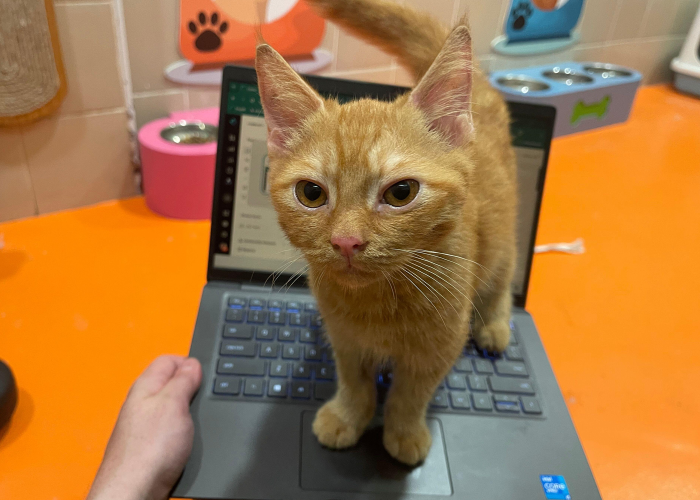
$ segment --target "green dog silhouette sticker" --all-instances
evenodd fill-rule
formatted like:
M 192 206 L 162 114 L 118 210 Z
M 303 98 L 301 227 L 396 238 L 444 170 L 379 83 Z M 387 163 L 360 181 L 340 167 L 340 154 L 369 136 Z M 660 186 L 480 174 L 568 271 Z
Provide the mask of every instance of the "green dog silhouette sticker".
M 594 116 L 601 120 L 606 115 L 611 99 L 609 95 L 604 97 L 600 102 L 586 105 L 583 101 L 578 101 L 574 107 L 571 119 L 571 124 L 576 125 L 582 118 Z

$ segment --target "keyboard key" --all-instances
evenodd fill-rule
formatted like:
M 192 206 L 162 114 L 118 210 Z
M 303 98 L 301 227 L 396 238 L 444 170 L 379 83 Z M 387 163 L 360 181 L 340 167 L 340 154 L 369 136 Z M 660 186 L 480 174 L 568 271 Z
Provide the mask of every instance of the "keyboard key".
M 314 395 L 315 399 L 323 401 L 331 399 L 336 391 L 336 387 L 334 383 L 330 382 L 316 382 L 314 389 Z
M 455 374 L 449 374 L 446 380 L 447 387 L 450 389 L 461 390 L 466 390 L 467 387 L 465 378 L 463 375 Z
M 248 378 L 250 379 L 246 379 L 244 387 L 244 395 L 251 396 L 262 396 L 263 392 L 264 380 L 260 379 L 254 379 Z
M 231 306 L 237 306 L 244 307 L 248 301 L 244 298 L 234 297 L 229 297 L 228 301 L 228 305 Z
M 265 343 L 260 346 L 260 358 L 277 358 L 279 349 L 279 344 L 273 343 Z
M 520 406 L 521 405 L 507 402 L 496 402 L 495 405 L 497 411 L 507 413 L 520 413 Z
M 471 359 L 463 357 L 459 359 L 456 363 L 454 367 L 454 371 L 458 372 L 467 373 L 472 373 L 473 369 L 472 366 Z
M 279 377 L 286 378 L 288 375 L 288 362 L 271 362 L 269 373 L 271 377 Z
M 282 359 L 300 359 L 300 346 L 296 345 L 285 345 L 282 349 Z
M 270 381 L 268 388 L 268 396 L 272 397 L 283 398 L 287 397 L 287 381 Z
M 283 325 L 286 323 L 286 313 L 282 311 L 270 311 L 268 321 L 270 324 L 274 324 Z
M 430 407 L 435 408 L 448 408 L 448 400 L 447 402 L 448 396 L 445 391 L 438 391 L 433 397 L 430 403 Z
M 528 373 L 524 364 L 519 362 L 514 362 L 502 360 L 495 361 L 496 372 L 501 375 L 513 376 L 522 377 L 528 377 Z
M 214 393 L 217 394 L 234 395 L 238 395 L 240 392 L 241 379 L 238 377 L 216 377 L 214 385 Z
M 248 323 L 264 323 L 267 318 L 267 311 L 261 310 L 248 310 Z
M 301 304 L 298 302 L 293 301 L 287 303 L 287 310 L 290 311 L 300 311 L 301 309 Z
M 279 300 L 270 300 L 268 304 L 268 308 L 271 310 L 280 310 L 284 309 L 284 302 Z
M 454 409 L 463 410 L 467 410 L 470 408 L 469 395 L 467 394 L 450 393 L 450 399 L 451 405 Z
M 290 342 L 294 342 L 296 338 L 296 333 L 295 329 L 287 328 L 282 328 L 279 332 L 278 339 L 281 341 Z
M 252 308 L 264 308 L 265 306 L 265 301 L 260 299 L 250 299 L 249 303 L 249 307 Z
M 304 313 L 289 313 L 289 324 L 296 326 L 306 326 L 308 321 L 308 316 Z
M 318 336 L 315 330 L 303 329 L 300 333 L 300 342 L 316 344 Z
M 322 353 L 320 348 L 316 346 L 305 346 L 305 360 L 320 361 L 322 358 Z
M 256 349 L 256 345 L 254 342 L 238 341 L 228 341 L 226 340 L 221 343 L 220 354 L 224 355 L 252 357 L 255 356 Z
M 292 377 L 299 379 L 310 379 L 311 373 L 311 369 L 309 365 L 305 363 L 295 363 L 293 367 L 292 373 Z
M 481 356 L 480 355 L 480 351 L 476 348 L 476 346 L 472 344 L 470 344 L 466 347 L 465 346 L 465 351 L 464 351 L 466 356 L 477 357 Z
M 231 359 L 219 359 L 217 366 L 217 373 L 222 374 L 257 376 L 265 376 L 265 363 L 263 360 Z
M 532 385 L 529 381 L 521 380 L 515 378 L 499 377 L 490 376 L 489 379 L 489 384 L 493 392 L 530 395 L 534 395 L 535 393 Z
M 252 339 L 254 331 L 254 327 L 249 325 L 225 325 L 223 335 L 225 338 L 248 339 Z
M 333 365 L 323 363 L 315 367 L 315 375 L 317 380 L 321 379 L 324 380 L 333 380 L 335 376 L 335 369 Z
M 475 369 L 477 373 L 486 374 L 493 374 L 494 370 L 493 365 L 491 361 L 487 359 L 475 359 L 474 362 Z
M 484 411 L 492 411 L 493 407 L 490 397 L 488 395 L 472 394 L 473 406 L 475 410 Z
M 537 399 L 533 397 L 528 397 L 525 396 L 521 397 L 522 407 L 523 412 L 527 414 L 541 414 L 542 412 L 540 405 Z
M 520 398 L 517 396 L 505 395 L 501 394 L 497 394 L 493 396 L 493 400 L 496 402 L 520 403 Z
M 317 311 L 317 307 L 316 303 L 312 302 L 306 302 L 304 306 L 304 310 L 308 312 L 315 312 Z
M 226 321 L 229 322 L 242 322 L 244 317 L 244 310 L 240 309 L 235 309 L 229 308 L 226 313 Z
M 291 392 L 292 398 L 299 399 L 310 399 L 311 395 L 311 382 L 292 381 L 292 390 Z
M 470 389 L 474 391 L 487 391 L 487 385 L 486 378 L 482 376 L 476 375 L 468 375 L 468 381 Z
M 256 335 L 256 339 L 261 340 L 274 340 L 277 335 L 277 328 L 258 327 Z
M 325 360 L 329 362 L 333 362 L 334 360 L 334 354 L 332 348 L 329 346 L 327 346 L 322 348 L 324 355 Z
M 516 396 L 498 394 L 493 396 L 494 401 L 496 409 L 501 412 L 512 413 L 520 413 L 520 399 Z
M 514 361 L 523 361 L 523 356 L 520 347 L 516 346 L 508 346 L 504 353 L 507 359 Z
M 323 322 L 321 316 L 318 314 L 312 314 L 310 318 L 310 323 L 312 327 L 316 327 L 319 328 L 323 326 Z

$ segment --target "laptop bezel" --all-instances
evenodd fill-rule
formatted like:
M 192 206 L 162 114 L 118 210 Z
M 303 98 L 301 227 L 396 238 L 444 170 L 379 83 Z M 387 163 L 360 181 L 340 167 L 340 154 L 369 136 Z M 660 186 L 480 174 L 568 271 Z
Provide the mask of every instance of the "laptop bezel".
M 220 125 L 218 135 L 214 189 L 208 257 L 207 282 L 218 281 L 262 285 L 269 281 L 270 272 L 215 268 L 214 263 L 216 239 L 215 232 L 220 223 L 221 213 L 219 202 L 221 187 L 219 180 L 224 166 L 225 138 L 224 129 Z M 538 193 L 526 264 L 522 293 L 513 295 L 514 306 L 524 307 L 526 300 L 539 218 L 554 125 L 555 107 L 513 102 L 508 102 L 510 113 L 548 121 L 548 133 L 544 155 L 543 166 L 538 183 Z M 309 75 L 303 75 L 306 81 L 323 94 L 342 94 L 376 98 L 384 100 L 392 100 L 411 89 L 405 87 L 362 82 Z M 256 69 L 249 67 L 227 65 L 224 69 L 221 90 L 221 99 L 219 124 L 224 122 L 227 112 L 227 101 L 229 85 L 232 81 L 257 85 Z M 293 284 L 294 288 L 307 288 L 306 278 L 302 276 Z M 283 273 L 276 281 L 284 284 L 292 275 Z M 233 188 L 235 193 L 235 175 Z

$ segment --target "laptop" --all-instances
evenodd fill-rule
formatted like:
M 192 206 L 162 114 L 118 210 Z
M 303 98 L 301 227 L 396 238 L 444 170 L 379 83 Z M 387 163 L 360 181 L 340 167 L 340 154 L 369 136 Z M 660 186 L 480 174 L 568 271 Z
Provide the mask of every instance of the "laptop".
M 282 233 L 268 196 L 266 130 L 253 68 L 228 66 L 224 69 L 208 270 L 190 351 L 203 365 L 203 383 L 191 406 L 195 427 L 194 449 L 172 496 L 185 498 L 262 500 L 437 499 L 449 497 L 480 500 L 600 499 L 597 487 L 534 324 L 525 307 L 535 236 L 555 115 L 554 108 L 510 102 L 513 141 L 517 154 L 520 197 L 518 265 L 513 283 L 512 340 L 503 355 L 494 356 L 470 344 L 432 399 L 427 420 L 434 442 L 425 463 L 412 469 L 393 460 L 381 446 L 381 416 L 377 417 L 355 448 L 337 452 L 320 447 L 310 428 L 316 411 L 336 391 L 332 350 L 323 339 L 323 323 L 302 272 L 303 262 Z M 361 97 L 392 100 L 406 88 L 309 76 L 308 81 L 321 93 L 345 101 Z M 377 373 L 379 405 L 392 379 L 389 373 Z

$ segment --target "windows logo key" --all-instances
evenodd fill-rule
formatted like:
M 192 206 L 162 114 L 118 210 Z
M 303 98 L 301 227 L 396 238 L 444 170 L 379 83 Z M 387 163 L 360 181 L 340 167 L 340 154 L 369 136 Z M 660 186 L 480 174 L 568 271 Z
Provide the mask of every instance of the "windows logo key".
M 549 475 L 541 475 L 540 477 L 545 496 L 548 499 L 552 499 L 571 500 L 571 496 L 569 493 L 565 480 L 563 476 Z

